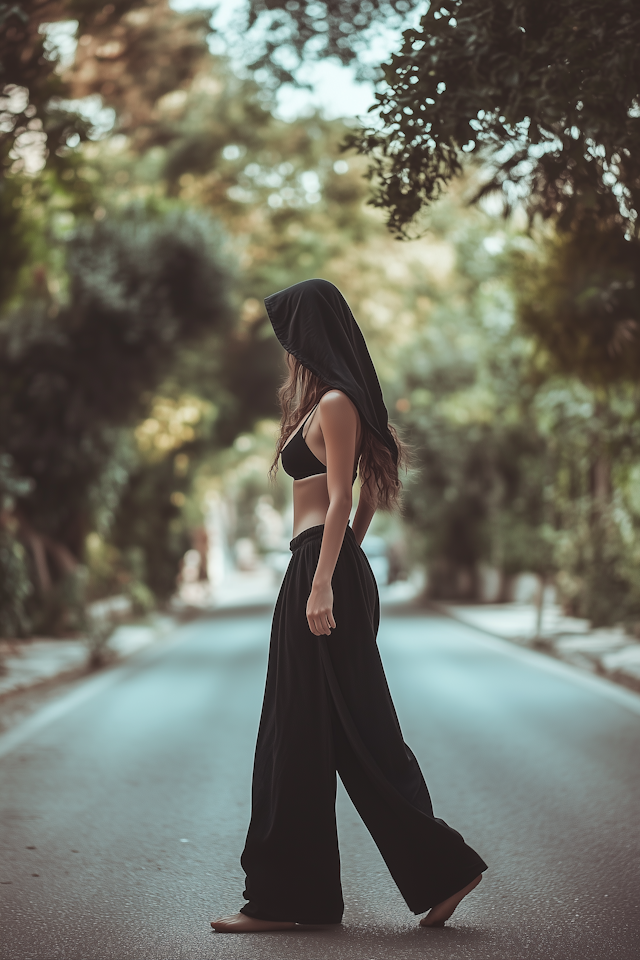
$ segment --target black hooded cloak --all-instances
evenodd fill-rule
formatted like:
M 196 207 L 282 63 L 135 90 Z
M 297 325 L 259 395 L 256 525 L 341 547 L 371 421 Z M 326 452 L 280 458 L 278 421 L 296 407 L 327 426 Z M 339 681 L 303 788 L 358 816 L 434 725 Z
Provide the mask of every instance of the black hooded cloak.
M 277 337 L 283 347 L 326 384 L 343 392 L 350 398 L 368 425 L 387 446 L 396 462 L 398 458 L 398 447 L 388 427 L 388 415 L 377 375 L 362 333 L 343 295 L 331 282 L 321 279 L 303 281 L 271 295 L 265 299 L 267 312 Z

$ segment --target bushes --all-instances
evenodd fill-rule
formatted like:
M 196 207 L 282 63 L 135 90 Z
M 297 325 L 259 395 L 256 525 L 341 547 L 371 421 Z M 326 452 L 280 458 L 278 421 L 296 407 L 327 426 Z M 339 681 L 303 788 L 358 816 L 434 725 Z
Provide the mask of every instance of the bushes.
M 32 568 L 37 589 L 31 595 L 32 618 L 40 630 L 60 630 L 78 626 L 87 571 L 83 569 L 86 536 L 94 529 L 106 534 L 112 526 L 122 498 L 141 462 L 130 431 L 143 413 L 155 389 L 171 369 L 182 346 L 215 334 L 221 341 L 231 326 L 226 298 L 227 266 L 221 253 L 222 239 L 210 219 L 191 212 L 170 211 L 164 215 L 136 208 L 112 220 L 81 227 L 66 243 L 69 298 L 58 303 L 39 288 L 0 327 L 0 446 L 32 484 L 27 498 L 18 489 L 20 535 L 33 557 Z M 156 536 L 151 562 L 168 568 L 154 580 L 166 595 L 168 579 L 177 571 L 176 546 Z M 172 519 L 152 488 L 146 491 L 145 510 L 166 528 Z M 21 551 L 18 546 L 5 549 L 6 562 L 19 577 Z
M 29 623 L 26 608 L 27 601 L 32 592 L 32 587 L 25 548 L 17 537 L 18 523 L 14 513 L 16 497 L 27 495 L 31 488 L 30 482 L 16 476 L 12 458 L 5 454 L 0 454 L 0 637 L 20 637 L 28 631 Z
M 471 384 L 466 391 L 439 392 L 426 397 L 421 389 L 410 391 L 411 413 L 404 418 L 416 454 L 415 473 L 407 488 L 405 517 L 421 538 L 421 553 L 429 573 L 430 592 L 433 597 L 471 599 L 478 597 L 478 576 L 481 565 L 499 569 L 504 577 L 502 593 L 504 599 L 508 576 L 527 570 L 546 574 L 553 566 L 545 496 L 547 450 L 531 411 L 514 396 L 495 396 L 496 406 L 490 413 L 465 401 L 474 388 Z
M 23 546 L 15 537 L 10 529 L 3 525 L 0 529 L 0 637 L 18 637 L 27 633 L 28 623 L 25 607 L 26 601 L 32 591 L 25 550 Z

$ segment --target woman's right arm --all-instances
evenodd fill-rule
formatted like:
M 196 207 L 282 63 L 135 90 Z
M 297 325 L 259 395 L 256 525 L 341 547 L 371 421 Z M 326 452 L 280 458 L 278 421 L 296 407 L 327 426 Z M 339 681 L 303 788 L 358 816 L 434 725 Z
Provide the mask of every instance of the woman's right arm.
M 361 545 L 373 517 L 377 508 L 377 497 L 366 483 L 361 486 L 357 510 L 353 521 L 352 528 L 356 539 L 359 545 Z

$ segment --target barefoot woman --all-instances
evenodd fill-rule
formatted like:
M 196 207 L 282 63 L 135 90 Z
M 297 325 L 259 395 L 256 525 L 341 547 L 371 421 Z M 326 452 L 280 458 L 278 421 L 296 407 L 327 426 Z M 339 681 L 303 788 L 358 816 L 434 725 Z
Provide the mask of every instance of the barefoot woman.
M 370 832 L 409 908 L 416 914 L 430 911 L 420 924 L 441 927 L 463 897 L 476 886 L 486 865 L 455 830 L 434 816 L 429 793 L 414 755 L 403 741 L 376 644 L 379 610 L 376 583 L 360 545 L 377 507 L 391 508 L 399 493 L 398 466 L 402 448 L 388 419 L 377 376 L 361 333 L 342 294 L 328 281 L 311 279 L 274 294 L 265 301 L 275 333 L 288 355 L 289 376 L 280 394 L 284 414 L 276 456 L 294 480 L 294 524 L 293 555 L 275 608 L 265 693 L 254 766 L 251 821 L 241 862 L 246 874 L 245 905 L 237 915 L 211 922 L 219 932 L 250 932 L 292 928 L 296 924 L 339 924 L 344 910 L 335 817 L 336 771 Z M 361 495 L 352 527 L 348 526 L 356 469 L 360 472 Z

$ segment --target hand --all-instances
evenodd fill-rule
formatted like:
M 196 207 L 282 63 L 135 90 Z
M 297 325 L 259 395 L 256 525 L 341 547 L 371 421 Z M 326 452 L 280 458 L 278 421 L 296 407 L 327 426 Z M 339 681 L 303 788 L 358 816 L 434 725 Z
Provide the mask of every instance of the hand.
M 335 628 L 336 624 L 333 614 L 333 593 L 331 585 L 318 586 L 314 583 L 307 603 L 306 614 L 310 630 L 315 636 L 331 635 L 331 628 Z

